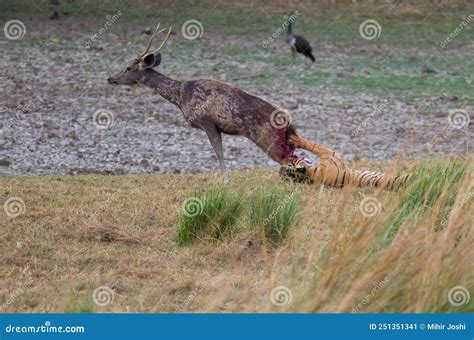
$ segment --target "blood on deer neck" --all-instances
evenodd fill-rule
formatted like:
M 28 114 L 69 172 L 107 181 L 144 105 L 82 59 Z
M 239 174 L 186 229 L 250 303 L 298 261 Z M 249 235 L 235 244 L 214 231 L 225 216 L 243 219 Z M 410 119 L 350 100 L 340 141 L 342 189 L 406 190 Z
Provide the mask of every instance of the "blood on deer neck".
M 157 91 L 163 98 L 172 103 L 178 106 L 180 106 L 182 102 L 181 90 L 182 88 L 182 82 L 175 80 L 164 75 L 156 71 L 149 69 L 144 72 L 144 76 L 142 81 L 144 85 L 157 90 Z

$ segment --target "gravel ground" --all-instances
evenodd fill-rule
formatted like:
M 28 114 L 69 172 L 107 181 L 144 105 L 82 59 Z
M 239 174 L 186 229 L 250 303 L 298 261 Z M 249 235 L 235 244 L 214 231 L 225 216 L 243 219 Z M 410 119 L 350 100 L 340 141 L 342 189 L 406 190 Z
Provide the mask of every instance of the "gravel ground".
M 148 88 L 111 87 L 106 82 L 107 75 L 124 66 L 123 60 L 133 58 L 136 45 L 126 40 L 133 32 L 124 28 L 123 34 L 109 34 L 107 43 L 87 50 L 82 47 L 84 33 L 78 28 L 62 34 L 60 29 L 51 39 L 51 28 L 44 24 L 43 29 L 31 33 L 31 41 L 12 42 L 5 39 L 0 41 L 2 53 L 0 77 L 0 175 L 20 175 L 106 173 L 119 174 L 144 173 L 191 173 L 218 170 L 218 162 L 204 132 L 187 127 L 180 111 Z M 394 158 L 398 155 L 409 158 L 431 155 L 465 154 L 471 137 L 468 133 L 472 125 L 461 123 L 463 128 L 449 123 L 449 111 L 454 107 L 462 107 L 462 101 L 451 97 L 435 96 L 422 100 L 407 101 L 367 94 L 347 93 L 340 89 L 325 85 L 303 90 L 291 84 L 259 84 L 251 78 L 231 81 L 232 74 L 219 74 L 219 78 L 226 79 L 243 89 L 291 111 L 294 123 L 303 136 L 336 149 L 348 160 L 367 159 L 382 160 Z M 225 157 L 228 168 L 237 169 L 272 166 L 276 165 L 249 141 L 242 137 L 224 136 Z M 190 64 L 180 64 L 178 60 L 168 60 L 160 68 L 163 73 L 179 79 L 191 79 Z M 317 57 L 323 63 L 342 53 L 337 46 L 321 46 Z M 256 73 L 262 65 L 238 65 Z M 292 67 L 303 72 L 308 72 L 308 66 L 303 63 Z M 195 62 L 200 74 L 206 73 L 206 67 Z M 422 107 L 430 107 L 429 114 L 419 112 Z M 245 43 L 234 36 L 232 44 Z

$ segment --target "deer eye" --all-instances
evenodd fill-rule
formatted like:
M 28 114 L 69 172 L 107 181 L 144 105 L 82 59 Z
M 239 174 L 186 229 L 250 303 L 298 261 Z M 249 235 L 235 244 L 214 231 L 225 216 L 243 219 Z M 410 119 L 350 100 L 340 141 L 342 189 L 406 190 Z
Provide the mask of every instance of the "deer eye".
M 131 69 L 131 67 L 127 67 L 126 70 L 126 71 L 130 71 Z

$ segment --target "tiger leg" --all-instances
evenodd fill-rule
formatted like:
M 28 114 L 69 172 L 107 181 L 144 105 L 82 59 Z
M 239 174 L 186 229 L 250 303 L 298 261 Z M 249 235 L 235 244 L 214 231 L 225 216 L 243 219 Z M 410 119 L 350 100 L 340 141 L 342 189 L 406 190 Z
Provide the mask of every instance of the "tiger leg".
M 321 158 L 330 157 L 335 153 L 334 151 L 322 145 L 308 140 L 296 134 L 293 134 L 288 137 L 289 142 L 293 143 L 296 148 L 300 148 L 308 151 L 316 155 Z
M 308 173 L 313 183 L 320 183 L 327 186 L 340 188 L 349 183 L 350 176 L 348 168 L 340 156 L 333 150 L 322 145 L 308 140 L 296 134 L 289 135 L 289 142 L 293 143 L 295 147 L 304 149 L 318 156 L 321 161 L 319 165 L 312 168 Z

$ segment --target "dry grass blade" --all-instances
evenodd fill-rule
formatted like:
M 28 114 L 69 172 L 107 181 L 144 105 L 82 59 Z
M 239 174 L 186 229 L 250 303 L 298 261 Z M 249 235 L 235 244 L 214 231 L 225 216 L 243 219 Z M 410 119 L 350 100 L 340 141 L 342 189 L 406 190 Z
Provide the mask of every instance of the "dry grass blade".
M 259 185 L 266 193 L 272 192 L 277 178 L 264 170 L 234 172 L 223 195 L 219 177 L 211 178 L 206 174 L 187 176 L 109 176 L 11 178 L 2 180 L 2 201 L 13 195 L 23 198 L 26 206 L 24 215 L 13 218 L 0 218 L 0 229 L 5 247 L 1 247 L 0 282 L 0 298 L 10 302 L 3 311 L 54 312 L 108 311 L 153 312 L 193 311 L 236 312 L 473 312 L 472 303 L 455 306 L 448 301 L 450 288 L 462 286 L 473 294 L 473 235 L 472 231 L 473 191 L 473 174 L 470 160 L 462 161 L 429 161 L 416 165 L 412 182 L 400 191 L 377 191 L 347 187 L 341 190 L 279 182 L 280 194 L 270 209 L 262 210 L 255 221 L 269 221 L 273 205 L 294 200 L 295 188 L 298 193 L 298 219 L 293 220 L 293 214 L 286 214 L 277 221 L 295 223 L 286 229 L 283 243 L 270 243 L 262 222 L 253 227 L 248 224 L 252 189 Z M 183 202 L 194 195 L 202 199 L 204 211 L 232 232 L 216 241 L 216 224 L 206 224 L 205 233 L 180 247 L 176 247 L 176 236 L 183 212 Z M 98 308 L 90 298 L 94 289 L 105 284 L 117 293 L 113 304 Z M 359 207 L 366 197 L 378 200 L 381 208 L 371 217 L 364 216 Z M 217 188 L 208 203 L 240 214 L 221 214 L 209 204 L 206 208 L 206 193 L 201 192 L 203 185 Z M 274 288 L 282 288 L 288 300 L 272 299 Z M 15 294 L 17 286 L 26 287 L 21 295 Z M 195 218 L 190 218 L 185 226 L 191 228 Z M 404 162 L 397 162 L 401 167 L 412 166 Z M 240 210 L 241 200 L 246 209 Z
M 87 229 L 84 234 L 85 238 L 97 240 L 101 242 L 121 242 L 129 244 L 143 244 L 142 240 L 135 236 L 126 235 L 118 230 L 117 228 L 111 227 L 98 226 L 94 226 Z

